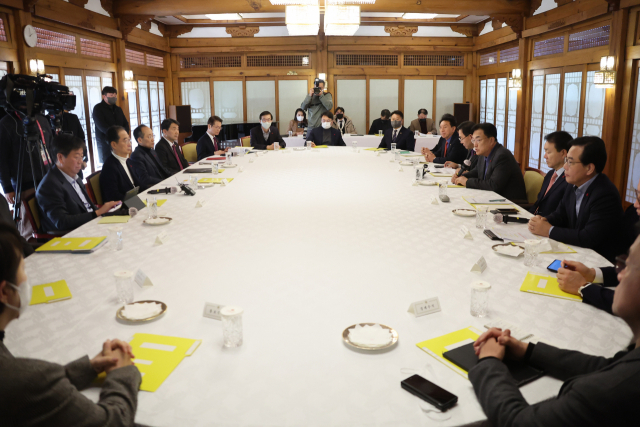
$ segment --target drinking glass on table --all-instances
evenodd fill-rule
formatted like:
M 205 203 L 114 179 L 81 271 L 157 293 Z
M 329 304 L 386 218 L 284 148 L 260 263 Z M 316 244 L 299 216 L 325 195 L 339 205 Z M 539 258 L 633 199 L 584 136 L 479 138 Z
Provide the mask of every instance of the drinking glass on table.
M 482 281 L 478 281 L 471 284 L 471 290 L 470 313 L 472 316 L 482 318 L 487 316 L 488 312 L 488 303 L 489 293 L 491 286 L 488 282 Z
M 155 196 L 151 199 L 147 198 L 148 216 L 149 219 L 153 219 L 157 218 L 158 215 L 157 210 L 158 212 L 157 200 Z
M 358 145 L 357 141 L 352 141 L 352 143 L 353 151 L 356 152 L 357 150 L 357 143 Z
M 476 228 L 479 229 L 485 229 L 486 227 L 486 221 L 488 213 L 488 207 L 486 206 L 479 206 L 475 209 L 477 210 L 476 219 Z
M 438 182 L 439 191 L 439 195 L 440 197 L 444 196 L 447 196 L 448 182 L 447 180 L 441 180 L 439 181 Z
M 190 175 L 189 177 L 190 187 L 195 190 L 197 189 L 197 185 L 198 177 L 195 175 Z
M 525 246 L 524 261 L 525 266 L 532 267 L 537 266 L 537 261 L 540 245 L 542 241 L 534 239 L 529 239 L 524 241 Z
M 115 272 L 114 275 L 116 286 L 117 298 L 119 303 L 124 304 L 129 304 L 133 302 L 133 280 L 134 272 L 126 270 L 120 270 L 122 271 Z
M 231 160 L 232 153 L 229 151 L 228 150 L 225 154 L 226 158 L 226 163 L 227 165 L 231 165 L 232 163 L 232 158 Z
M 416 130 L 415 132 L 415 136 L 416 138 L 420 136 L 420 131 Z
M 219 164 L 215 162 L 214 162 L 212 166 L 212 172 L 215 176 L 216 175 L 219 173 Z
M 109 228 L 109 238 L 108 238 L 110 246 L 113 251 L 118 251 L 123 249 L 123 242 L 122 238 L 123 228 L 122 226 L 113 226 Z
M 395 143 L 391 143 L 391 150 L 392 152 L 396 152 L 397 144 Z
M 309 151 L 310 149 L 311 151 L 312 147 L 313 142 L 311 141 L 306 141 L 306 146 Z
M 289 138 L 291 138 L 293 134 L 292 130 L 291 132 L 290 130 L 288 133 Z
M 224 306 L 220 311 L 223 329 L 223 345 L 226 347 L 238 347 L 242 345 L 243 341 L 243 332 L 242 319 L 243 309 L 239 307 Z

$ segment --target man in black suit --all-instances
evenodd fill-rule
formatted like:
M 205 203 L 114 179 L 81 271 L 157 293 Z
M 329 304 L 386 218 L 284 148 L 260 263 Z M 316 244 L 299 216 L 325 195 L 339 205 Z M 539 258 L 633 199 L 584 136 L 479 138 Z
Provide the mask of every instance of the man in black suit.
M 569 133 L 562 131 L 557 131 L 545 136 L 545 140 L 544 149 L 545 153 L 544 158 L 551 169 L 545 177 L 537 199 L 533 206 L 529 209 L 531 213 L 539 215 L 544 217 L 552 213 L 556 209 L 563 197 L 566 189 L 569 185 L 566 181 L 564 174 L 564 160 L 570 148 L 570 144 L 573 139 Z
M 77 137 L 67 134 L 60 134 L 55 137 L 52 144 L 52 152 L 57 163 L 45 176 L 36 193 L 36 199 L 40 209 L 41 227 L 44 232 L 59 231 L 70 231 L 107 212 L 118 203 L 113 201 L 106 202 L 99 210 L 91 201 L 82 182 L 77 175 L 82 167 L 84 142 Z
M 105 160 L 100 176 L 100 185 L 102 196 L 104 200 L 113 200 L 122 201 L 128 191 L 132 190 L 135 186 L 140 186 L 140 191 L 147 189 L 139 185 L 136 177 L 133 171 L 133 167 L 129 158 L 132 149 L 132 145 L 128 134 L 125 129 L 119 126 L 113 126 L 107 130 L 107 138 L 110 142 L 113 154 Z
M 401 111 L 397 110 L 391 114 L 391 128 L 386 130 L 378 148 L 383 148 L 387 150 L 391 150 L 391 144 L 396 143 L 396 149 L 401 150 L 414 151 L 415 147 L 415 134 L 403 126 L 404 115 Z
M 279 132 L 277 127 L 272 125 L 272 115 L 269 111 L 265 111 L 260 114 L 260 126 L 255 127 L 250 130 L 250 141 L 252 148 L 260 150 L 274 150 L 274 143 L 278 143 L 280 148 L 285 148 L 286 144 Z
M 457 123 L 455 117 L 450 114 L 446 114 L 442 116 L 439 124 L 441 137 L 438 143 L 432 151 L 425 147 L 422 151 L 426 161 L 439 164 L 443 164 L 449 161 L 459 164 L 464 162 L 468 153 L 467 149 L 461 144 L 458 132 L 456 130 Z
M 372 123 L 368 133 L 370 135 L 376 135 L 380 132 L 384 133 L 386 130 L 391 129 L 391 124 L 390 120 L 391 112 L 387 109 L 381 110 L 381 116 L 379 119 L 375 119 Z
M 73 135 L 81 139 L 85 143 L 85 147 L 83 151 L 83 165 L 82 169 L 78 174 L 81 180 L 85 179 L 84 178 L 83 170 L 87 167 L 88 158 L 87 153 L 86 138 L 84 130 L 79 120 L 78 116 L 74 114 L 64 110 L 62 118 L 62 131 Z
M 307 142 L 311 141 L 313 148 L 317 145 L 338 146 L 347 146 L 343 140 L 341 131 L 332 127 L 333 119 L 333 114 L 329 111 L 327 111 L 322 114 L 321 121 L 321 127 L 317 127 L 312 129 L 307 136 Z
M 188 161 L 184 158 L 181 148 L 178 143 L 179 131 L 179 122 L 173 119 L 165 119 L 161 124 L 162 137 L 156 145 L 155 150 L 163 167 L 170 172 L 171 175 L 175 174 L 188 167 L 189 165 Z
M 208 127 L 205 133 L 197 142 L 197 156 L 198 160 L 202 160 L 210 156 L 223 156 L 229 150 L 220 148 L 220 141 L 217 137 L 222 129 L 222 119 L 217 116 L 211 116 L 208 120 Z
M 534 234 L 565 243 L 592 249 L 611 261 L 622 252 L 622 210 L 620 196 L 616 187 L 603 172 L 607 158 L 605 143 L 599 137 L 581 137 L 573 141 L 565 162 L 565 180 L 570 184 L 556 210 L 545 217 L 538 215 L 529 221 L 529 230 Z
M 111 154 L 111 148 L 107 140 L 106 133 L 109 128 L 115 125 L 123 127 L 130 134 L 130 128 L 129 123 L 121 108 L 116 105 L 117 101 L 117 90 L 110 86 L 105 86 L 102 91 L 102 101 L 94 106 L 92 115 L 95 126 L 95 136 L 98 150 L 98 158 L 102 164 Z
M 535 344 L 521 342 L 510 336 L 510 331 L 493 328 L 481 335 L 473 345 L 480 360 L 469 372 L 469 377 L 477 397 L 491 425 L 528 427 L 539 426 L 572 426 L 591 427 L 612 426 L 634 426 L 638 424 L 638 411 L 633 402 L 640 400 L 640 238 L 632 246 L 626 265 L 619 275 L 620 284 L 615 291 L 613 303 L 613 313 L 623 319 L 633 332 L 633 342 L 628 349 L 618 352 L 613 358 L 595 357 L 580 352 L 559 349 L 541 342 Z M 525 362 L 564 382 L 557 397 L 532 405 L 528 405 L 502 360 L 506 357 Z
M 515 203 L 526 203 L 527 199 L 525 185 L 522 173 L 512 153 L 506 148 L 497 142 L 497 129 L 493 124 L 487 123 L 474 125 L 473 132 L 475 152 L 479 156 L 476 168 L 455 179 L 455 184 L 461 185 L 470 188 L 492 191 Z
M 456 171 L 452 178 L 452 182 L 458 177 L 474 169 L 477 165 L 478 157 L 475 152 L 473 140 L 473 130 L 475 123 L 471 121 L 464 121 L 456 127 L 460 141 L 467 151 L 467 158 L 460 164 L 450 161 L 445 162 L 444 166 L 446 167 L 455 169 Z
M 138 145 L 131 155 L 130 160 L 132 167 L 131 169 L 137 181 L 141 187 L 147 189 L 156 184 L 171 176 L 170 172 L 165 169 L 154 149 L 154 136 L 152 130 L 145 125 L 140 125 L 133 131 L 133 135 L 136 140 Z

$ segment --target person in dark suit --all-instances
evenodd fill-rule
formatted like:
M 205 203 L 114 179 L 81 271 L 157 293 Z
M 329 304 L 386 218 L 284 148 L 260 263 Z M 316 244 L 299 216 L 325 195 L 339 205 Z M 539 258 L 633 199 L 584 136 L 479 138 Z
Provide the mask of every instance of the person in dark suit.
M 62 118 L 62 131 L 73 135 L 81 139 L 85 143 L 85 147 L 83 151 L 83 166 L 82 170 L 78 174 L 83 181 L 84 177 L 83 170 L 87 167 L 88 159 L 87 153 L 86 138 L 84 130 L 79 120 L 78 116 L 74 114 L 64 110 Z
M 476 153 L 479 157 L 476 168 L 455 179 L 455 183 L 470 188 L 492 191 L 515 203 L 526 203 L 527 199 L 525 184 L 521 170 L 512 153 L 506 148 L 497 142 L 497 131 L 495 125 L 488 123 L 474 125 L 473 130 L 474 145 Z
M 0 225 L 8 225 L 12 227 L 17 229 L 10 210 L 8 203 L 4 197 L 0 197 Z M 22 236 L 18 234 L 18 237 L 22 246 L 22 253 L 25 258 L 34 253 L 35 250 L 33 246 L 27 242 L 27 240 Z
M 212 116 L 208 119 L 207 130 L 203 136 L 197 141 L 197 157 L 199 161 L 211 156 L 220 156 L 225 154 L 228 150 L 228 148 L 222 149 L 220 145 L 220 141 L 217 137 L 222 129 L 222 119 L 217 116 Z
M 564 174 L 564 160 L 570 148 L 570 144 L 573 139 L 569 133 L 562 131 L 557 131 L 545 136 L 545 141 L 544 149 L 545 153 L 544 158 L 551 169 L 545 177 L 537 199 L 533 206 L 529 209 L 531 213 L 543 216 L 549 215 L 556 209 L 563 197 L 565 190 L 569 185 L 566 181 Z
M 9 225 L 0 224 L 0 379 L 0 417 L 3 426 L 76 426 L 80 427 L 107 426 L 133 426 L 137 404 L 137 396 L 142 376 L 132 361 L 133 356 L 130 344 L 119 340 L 107 340 L 98 354 L 92 360 L 85 356 L 65 366 L 40 360 L 13 356 L 4 342 L 6 328 L 16 319 L 21 319 L 24 313 L 29 310 L 31 295 L 17 231 Z M 100 373 L 107 373 L 97 405 L 79 391 L 88 388 Z M 29 339 L 25 334 L 18 332 L 14 334 L 13 340 Z
M 460 164 L 450 161 L 445 162 L 444 166 L 450 168 L 456 169 L 454 176 L 452 178 L 452 183 L 456 177 L 461 176 L 465 173 L 475 168 L 477 164 L 478 157 L 475 152 L 473 141 L 473 130 L 475 123 L 471 121 L 465 121 L 456 127 L 460 141 L 467 151 L 467 158 Z
M 117 90 L 110 86 L 105 86 L 102 91 L 102 101 L 94 106 L 92 115 L 95 127 L 95 136 L 98 150 L 98 158 L 102 164 L 111 154 L 111 148 L 107 139 L 106 132 L 110 127 L 115 125 L 123 127 L 130 134 L 130 128 L 129 123 L 121 108 L 116 105 L 117 101 Z
M 110 201 L 98 209 L 91 201 L 82 182 L 77 175 L 82 166 L 84 142 L 77 137 L 67 134 L 58 134 L 52 142 L 52 152 L 57 163 L 45 176 L 36 193 L 36 198 L 40 211 L 41 227 L 44 232 L 71 231 L 109 211 L 118 202 Z
M 126 193 L 136 187 L 140 187 L 140 191 L 146 190 L 137 180 L 131 160 L 129 159 L 132 149 L 132 145 L 128 134 L 125 129 L 119 126 L 113 126 L 107 130 L 107 138 L 110 142 L 112 149 L 112 155 L 105 160 L 100 177 L 100 186 L 102 195 L 105 200 L 115 200 L 120 201 L 124 200 Z
M 164 168 L 157 154 L 154 149 L 154 138 L 152 130 L 145 125 L 139 125 L 133 132 L 134 137 L 139 144 L 131 155 L 130 160 L 132 167 L 131 169 L 137 181 L 141 187 L 147 189 L 156 184 L 171 176 L 170 172 Z
M 179 122 L 173 119 L 165 119 L 161 124 L 162 137 L 155 147 L 155 150 L 160 160 L 163 167 L 170 172 L 171 175 L 175 174 L 188 167 L 189 165 L 188 161 L 184 158 L 181 148 L 178 143 L 179 131 Z
M 388 109 L 381 110 L 381 116 L 379 119 L 375 119 L 372 123 L 368 133 L 370 135 L 376 135 L 380 132 L 384 133 L 386 130 L 391 129 L 391 123 L 390 119 L 391 113 Z
M 467 149 L 461 144 L 458 132 L 456 130 L 457 123 L 455 117 L 450 114 L 446 114 L 442 116 L 439 124 L 441 137 L 438 143 L 432 151 L 425 147 L 422 151 L 426 161 L 440 164 L 444 164 L 449 161 L 459 164 L 464 162 L 468 153 Z
M 383 148 L 387 150 L 391 150 L 391 144 L 395 142 L 397 150 L 403 150 L 414 151 L 415 147 L 415 135 L 403 126 L 404 116 L 402 112 L 396 109 L 391 115 L 391 128 L 384 131 L 384 135 L 378 148 Z
M 260 126 L 255 127 L 250 130 L 250 141 L 252 148 L 260 150 L 274 150 L 274 143 L 278 143 L 280 148 L 285 148 L 286 144 L 279 132 L 277 127 L 272 125 L 272 115 L 269 111 L 265 111 L 260 114 Z
M 333 115 L 329 110 L 323 113 L 321 120 L 321 127 L 317 127 L 312 129 L 307 136 L 307 142 L 311 142 L 313 147 L 318 145 L 337 146 L 347 146 L 343 140 L 341 131 L 332 127 L 333 121 Z
M 538 215 L 529 221 L 529 230 L 534 234 L 565 243 L 592 249 L 611 261 L 622 252 L 622 210 L 620 196 L 616 187 L 602 172 L 606 164 L 607 154 L 604 141 L 597 137 L 581 137 L 573 141 L 565 162 L 565 177 L 569 186 L 556 210 L 545 217 Z
M 633 332 L 633 342 L 628 349 L 619 352 L 612 358 L 597 357 L 575 351 L 563 350 L 540 342 L 536 344 L 521 342 L 510 336 L 510 331 L 493 328 L 482 334 L 473 345 L 480 360 L 469 372 L 469 377 L 479 402 L 491 425 L 528 427 L 539 426 L 572 426 L 591 427 L 612 426 L 634 426 L 638 424 L 638 411 L 633 402 L 640 400 L 640 238 L 632 246 L 626 265 L 619 275 L 620 284 L 615 291 L 613 303 L 613 313 L 622 318 Z M 528 405 L 502 360 L 506 357 L 523 361 L 542 370 L 547 374 L 564 382 L 557 397 L 532 405 Z

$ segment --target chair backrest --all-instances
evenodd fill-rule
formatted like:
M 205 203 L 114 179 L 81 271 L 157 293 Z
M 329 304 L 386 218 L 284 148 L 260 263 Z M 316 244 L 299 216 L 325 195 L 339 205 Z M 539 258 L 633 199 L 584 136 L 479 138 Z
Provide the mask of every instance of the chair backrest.
M 250 136 L 246 136 L 241 138 L 241 146 L 244 147 L 248 147 L 252 146 L 250 144 L 251 138 Z
M 103 201 L 101 193 L 100 182 L 100 177 L 101 171 L 97 171 L 86 178 L 86 186 L 87 192 L 95 205 L 99 206 L 103 205 Z
M 525 186 L 527 195 L 528 203 L 535 203 L 543 184 L 544 178 L 538 171 L 531 170 L 527 170 L 524 175 Z
M 23 209 L 25 209 L 25 216 L 30 223 L 35 233 L 40 230 L 41 223 L 40 221 L 37 200 L 34 193 L 26 197 L 23 201 Z
M 182 149 L 183 154 L 186 160 L 191 163 L 197 162 L 197 143 L 187 143 L 181 147 Z

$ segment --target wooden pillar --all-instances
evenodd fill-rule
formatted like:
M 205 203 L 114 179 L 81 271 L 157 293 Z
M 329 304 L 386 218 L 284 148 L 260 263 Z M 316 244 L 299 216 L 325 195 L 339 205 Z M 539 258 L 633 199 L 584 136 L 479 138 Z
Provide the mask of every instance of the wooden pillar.
M 519 58 L 518 67 L 521 71 L 522 79 L 522 88 L 518 90 L 517 100 L 516 121 L 515 152 L 515 158 L 520 164 L 523 171 L 525 170 L 528 150 L 528 130 L 530 127 L 530 118 L 527 114 L 528 109 L 527 105 L 531 103 L 530 98 L 531 94 L 528 81 L 529 73 L 528 65 L 529 43 L 528 39 L 519 38 Z
M 24 26 L 32 24 L 32 17 L 31 13 L 20 10 L 14 10 L 14 20 L 16 27 L 15 31 L 17 52 L 18 60 L 17 64 L 13 64 L 15 68 L 14 73 L 30 74 L 29 65 L 29 59 L 35 59 L 35 55 L 33 54 L 32 49 L 27 46 L 24 40 Z
M 320 16 L 320 27 L 319 32 L 316 38 L 316 77 L 321 73 L 327 74 L 327 78 L 325 82 L 326 87 L 328 91 L 333 92 L 333 88 L 328 85 L 329 80 L 328 71 L 328 50 L 327 46 L 328 42 L 327 37 L 324 32 L 324 16 L 322 13 Z
M 130 94 L 125 92 L 124 83 L 124 72 L 127 68 L 124 39 L 116 39 L 115 42 L 116 66 L 117 69 L 114 81 L 114 86 L 118 92 L 118 103 L 122 110 L 128 121 L 130 116 L 128 96 L 135 96 L 135 94 Z M 130 132 L 134 132 L 132 128 Z

